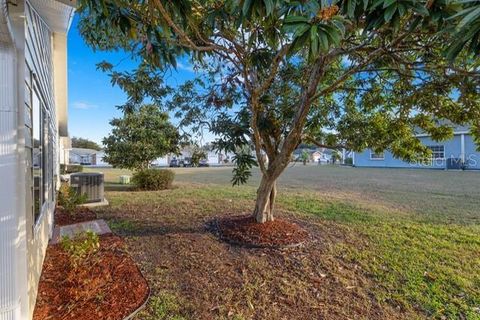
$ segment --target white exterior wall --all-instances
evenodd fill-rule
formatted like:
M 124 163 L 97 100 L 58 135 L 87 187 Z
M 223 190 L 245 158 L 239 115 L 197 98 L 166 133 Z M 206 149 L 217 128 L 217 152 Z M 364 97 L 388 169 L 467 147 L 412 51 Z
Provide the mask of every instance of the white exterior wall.
M 17 187 L 15 182 L 19 180 L 19 159 L 17 146 L 18 132 L 18 113 L 16 103 L 16 83 L 17 63 L 15 58 L 16 54 L 14 48 L 1 44 L 0 49 L 0 175 L 3 181 L 0 185 L 0 219 L 1 223 L 0 240 L 0 266 L 1 270 L 0 275 L 0 319 L 4 320 L 11 319 L 21 319 L 22 317 L 21 297 L 26 288 L 26 282 L 24 278 L 24 288 L 18 285 L 21 281 L 20 276 L 14 276 L 22 263 L 22 257 L 18 255 L 21 243 L 25 236 L 24 232 L 19 232 L 20 224 L 18 212 L 21 206 Z M 24 236 L 20 240 L 20 234 Z
M 25 192 L 25 162 L 23 157 L 24 131 L 24 116 L 22 107 L 24 94 L 23 86 L 19 86 L 24 80 L 18 74 L 23 74 L 24 60 L 24 25 L 21 16 L 23 12 L 23 6 L 21 2 L 9 10 L 10 18 L 6 14 L 7 5 L 5 1 L 0 1 L 0 176 L 2 180 L 0 188 L 0 319 L 27 319 L 29 315 L 27 292 L 28 288 L 27 280 L 26 229 L 24 197 Z
M 24 320 L 32 317 L 35 304 L 38 282 L 46 249 L 53 224 L 55 174 L 58 170 L 58 152 L 59 146 L 53 83 L 53 71 L 52 54 L 53 48 L 52 41 L 54 33 L 34 10 L 30 10 L 25 0 L 18 0 L 13 3 L 0 0 L 0 176 L 2 180 L 0 187 L 0 320 Z M 28 96 L 26 91 L 26 62 L 30 66 L 38 82 L 38 86 L 45 99 L 45 104 L 49 120 L 48 125 L 51 129 L 48 139 L 50 148 L 43 150 L 51 155 L 48 161 L 48 194 L 37 222 L 33 218 L 32 159 L 28 157 L 27 149 L 32 145 L 30 129 L 32 120 L 29 107 L 25 107 Z M 54 18 L 60 13 L 46 8 L 61 6 L 63 11 L 73 12 L 72 8 L 52 0 L 31 0 Z M 66 20 L 70 20 L 72 15 L 66 15 Z
M 157 166 L 168 166 L 169 164 L 169 159 L 170 157 L 168 156 L 164 156 L 166 157 L 159 158 L 154 161 L 153 164 Z
M 102 151 L 100 151 L 95 154 L 96 161 L 95 165 L 101 167 L 107 167 L 112 166 L 104 160 L 105 153 Z

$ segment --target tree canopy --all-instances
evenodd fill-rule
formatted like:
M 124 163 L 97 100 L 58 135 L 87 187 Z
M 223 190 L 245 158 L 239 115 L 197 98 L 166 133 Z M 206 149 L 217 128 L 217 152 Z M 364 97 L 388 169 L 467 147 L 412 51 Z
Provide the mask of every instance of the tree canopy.
M 143 105 L 133 112 L 126 112 L 122 118 L 115 118 L 110 123 L 113 128 L 111 134 L 103 140 L 105 147 L 105 155 L 104 160 L 115 167 L 137 170 L 149 168 L 153 161 L 170 153 L 178 153 L 179 137 L 178 130 L 168 120 L 168 114 L 161 112 L 157 106 L 153 104 Z
M 77 137 L 72 137 L 71 142 L 72 147 L 75 148 L 83 148 L 97 150 L 101 150 L 101 147 L 95 142 L 85 138 Z
M 112 65 L 105 62 L 98 66 L 112 74 L 112 80 L 121 85 L 132 100 L 155 99 L 162 94 L 156 86 L 138 86 L 136 79 L 148 79 L 147 83 L 155 83 L 170 66 L 175 67 L 177 59 L 188 58 L 200 72 L 197 78 L 178 87 L 166 107 L 181 119 L 180 125 L 196 129 L 206 127 L 218 137 L 214 145 L 219 149 L 236 152 L 237 169 L 234 173 L 234 182 L 245 182 L 253 164 L 258 164 L 262 175 L 254 213 L 258 222 L 272 221 L 277 179 L 288 165 L 292 153 L 301 142 L 332 148 L 391 150 L 394 155 L 409 161 L 424 159 L 430 152 L 415 136 L 420 131 L 428 133 L 436 140 L 449 138 L 453 134 L 452 123 L 469 124 L 477 140 L 480 135 L 479 78 L 478 61 L 469 50 L 455 50 L 455 36 L 462 27 L 457 16 L 466 5 L 447 1 L 391 0 L 294 1 L 290 0 L 163 1 L 135 2 L 116 0 L 81 0 L 81 32 L 87 42 L 97 49 L 124 49 L 142 58 L 141 66 L 131 73 L 114 71 Z M 254 145 L 255 156 L 237 152 Z M 463 43 L 476 43 L 475 36 Z

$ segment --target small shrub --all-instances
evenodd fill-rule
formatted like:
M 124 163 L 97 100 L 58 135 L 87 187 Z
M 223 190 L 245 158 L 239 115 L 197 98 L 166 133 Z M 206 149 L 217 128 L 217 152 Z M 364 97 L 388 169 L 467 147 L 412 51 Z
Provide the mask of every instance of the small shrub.
M 138 190 L 161 190 L 170 188 L 174 179 L 174 172 L 170 170 L 162 169 L 143 169 L 145 170 L 140 170 L 134 173 L 131 180 Z
M 351 157 L 349 157 L 345 159 L 345 164 L 348 165 L 353 165 L 353 158 Z
M 83 166 L 79 165 L 69 165 L 61 164 L 60 167 L 60 172 L 63 174 L 68 174 L 80 172 L 83 172 Z
M 75 268 L 82 264 L 82 263 L 90 258 L 93 254 L 97 252 L 100 245 L 99 240 L 99 236 L 95 233 L 91 231 L 86 231 L 86 232 L 77 234 L 72 238 L 65 236 L 62 237 L 60 244 L 63 250 L 67 252 L 69 256 L 71 264 Z
M 77 206 L 86 202 L 87 198 L 87 194 L 78 194 L 74 188 L 65 183 L 62 184 L 58 193 L 58 205 L 62 206 L 65 212 L 69 214 L 74 214 L 75 210 Z

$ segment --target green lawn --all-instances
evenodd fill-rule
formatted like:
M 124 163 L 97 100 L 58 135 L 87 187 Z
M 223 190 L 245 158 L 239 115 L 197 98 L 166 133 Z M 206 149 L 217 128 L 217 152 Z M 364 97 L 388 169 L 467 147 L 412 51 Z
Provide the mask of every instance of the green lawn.
M 154 192 L 107 191 L 111 206 L 98 213 L 109 221 L 113 229 L 126 237 L 130 250 L 151 283 L 154 295 L 148 309 L 138 319 L 309 319 L 300 309 L 317 318 L 337 319 L 356 318 L 417 318 L 480 319 L 480 172 L 468 172 L 389 169 L 369 169 L 297 165 L 288 169 L 280 181 L 278 215 L 294 219 L 309 230 L 316 242 L 297 252 L 267 252 L 229 247 L 204 230 L 204 223 L 216 215 L 244 213 L 252 210 L 256 184 L 259 178 L 256 172 L 247 186 L 230 187 L 231 168 L 211 168 L 175 169 L 176 181 L 174 190 Z M 118 182 L 118 175 L 128 172 L 111 169 L 103 170 L 109 183 Z

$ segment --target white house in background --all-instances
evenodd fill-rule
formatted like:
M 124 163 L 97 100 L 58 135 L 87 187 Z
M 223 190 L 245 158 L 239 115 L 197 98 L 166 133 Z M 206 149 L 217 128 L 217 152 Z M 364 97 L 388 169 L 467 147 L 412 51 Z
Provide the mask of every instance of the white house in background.
M 324 148 L 312 148 L 314 149 L 306 148 L 300 148 L 302 149 L 297 149 L 294 151 L 292 156 L 294 161 L 301 161 L 301 159 L 303 152 L 307 152 L 308 154 L 308 158 L 310 162 L 315 163 L 322 164 L 329 163 L 331 159 L 332 150 Z
M 170 160 L 171 156 L 167 156 L 156 159 L 153 163 L 153 165 L 161 167 L 165 167 L 169 165 Z
M 0 175 L 2 182 L 0 186 L 0 320 L 9 320 L 30 319 L 33 313 L 37 293 L 38 283 L 47 246 L 52 230 L 55 201 L 55 192 L 58 187 L 59 167 L 60 158 L 65 159 L 64 148 L 68 146 L 67 109 L 67 34 L 74 11 L 74 1 L 36 0 L 0 0 Z
M 100 150 L 101 151 L 96 151 L 95 158 L 95 164 L 93 165 L 100 167 L 111 167 L 111 165 L 107 163 L 104 159 L 105 153 L 104 151 Z
M 96 160 L 98 151 L 93 149 L 83 148 L 71 148 L 69 151 L 69 163 L 71 164 L 92 165 L 96 165 Z

